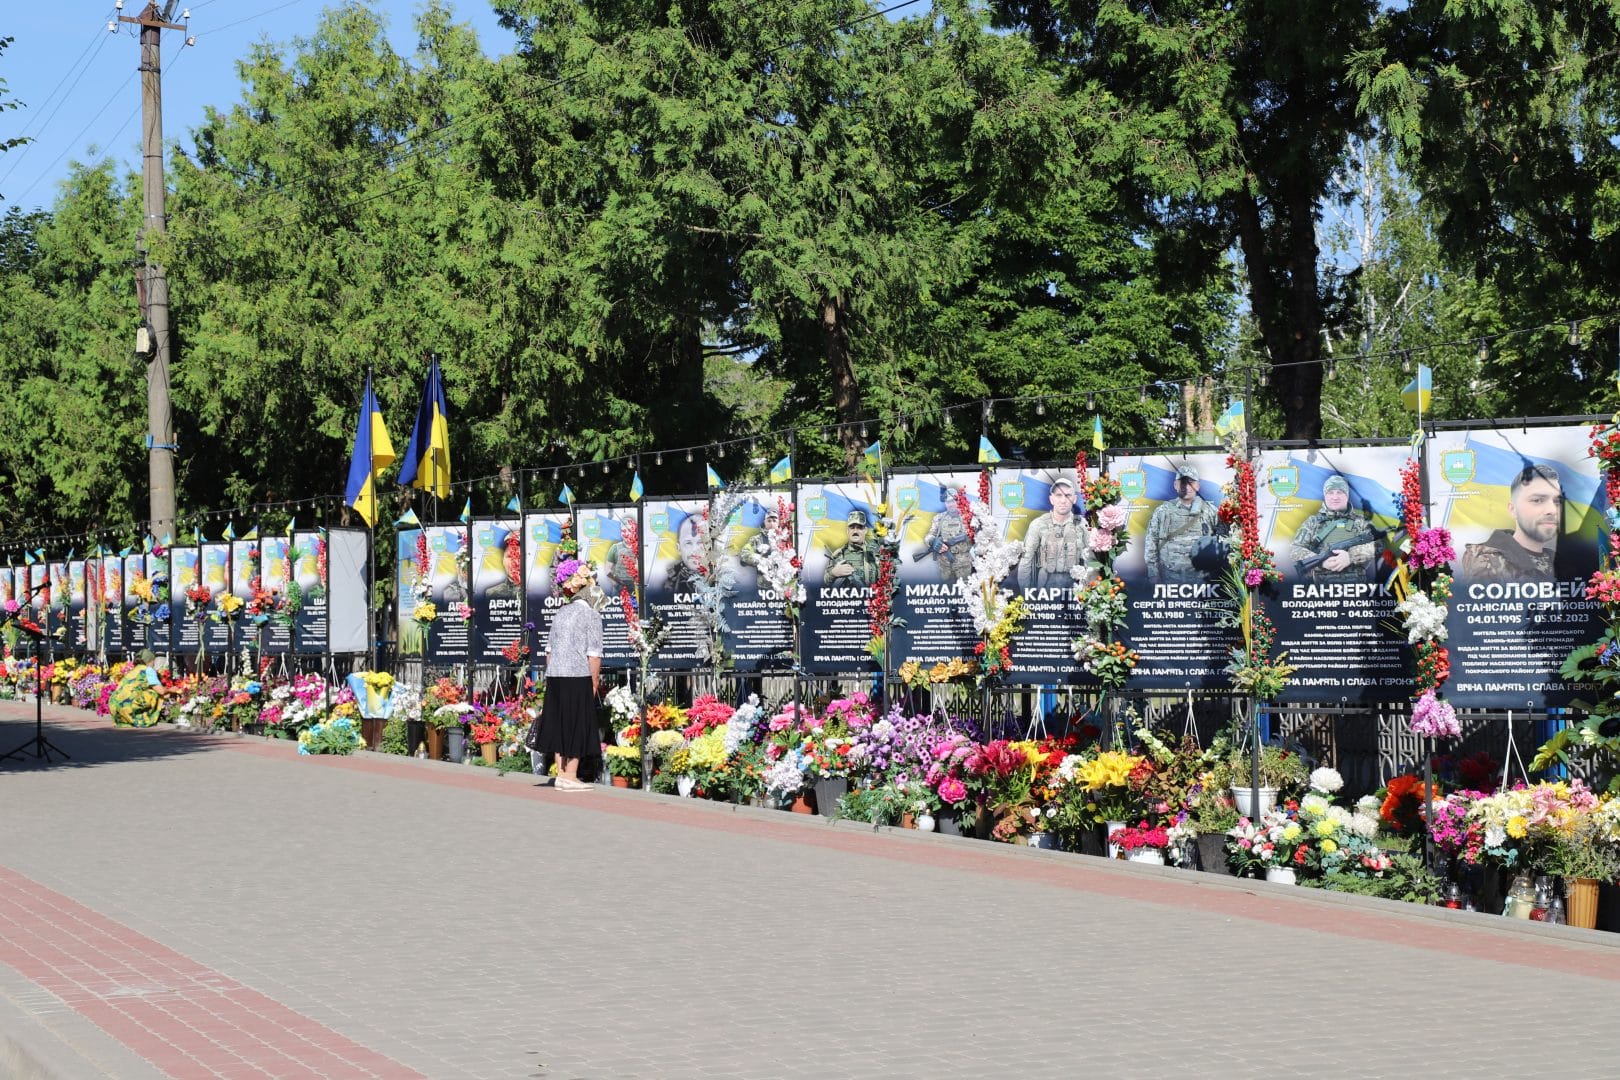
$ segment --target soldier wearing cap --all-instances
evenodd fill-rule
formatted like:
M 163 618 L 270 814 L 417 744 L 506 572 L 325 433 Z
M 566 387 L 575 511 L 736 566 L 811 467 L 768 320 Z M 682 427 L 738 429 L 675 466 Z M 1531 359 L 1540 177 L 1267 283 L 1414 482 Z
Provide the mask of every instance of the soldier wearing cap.
M 1163 503 L 1154 511 L 1148 527 L 1145 542 L 1145 556 L 1150 583 L 1182 583 L 1201 584 L 1208 581 L 1207 575 L 1192 565 L 1193 554 L 1203 539 L 1218 535 L 1219 521 L 1216 507 L 1198 494 L 1200 477 L 1190 465 L 1177 467 L 1175 485 L 1177 498 Z
M 1084 564 L 1087 536 L 1084 522 L 1073 512 L 1077 496 L 1075 482 L 1059 477 L 1051 485 L 1049 496 L 1051 510 L 1032 521 L 1026 533 L 1023 552 L 1018 569 L 1019 588 L 1066 588 L 1074 585 L 1073 568 Z
M 1554 563 L 1563 510 L 1561 478 L 1555 469 L 1545 464 L 1530 464 L 1516 474 L 1510 485 L 1509 513 L 1514 522 L 1514 529 L 1497 529 L 1484 542 L 1466 545 L 1462 559 L 1462 577 L 1471 580 L 1526 581 L 1551 582 L 1556 580 Z
M 829 552 L 827 565 L 823 577 L 823 585 L 869 586 L 877 581 L 879 561 L 878 545 L 868 542 L 869 519 L 865 511 L 857 509 L 850 511 L 846 517 L 848 539 L 845 544 Z
M 1323 583 L 1341 583 L 1357 581 L 1365 577 L 1367 565 L 1373 561 L 1376 546 L 1371 536 L 1371 523 L 1367 516 L 1350 508 L 1350 484 L 1343 476 L 1335 475 L 1324 481 L 1322 510 L 1307 519 L 1295 533 L 1291 555 L 1296 564 L 1321 559 L 1305 574 L 1313 581 Z
M 944 509 L 934 517 L 923 540 L 923 552 L 919 553 L 918 560 L 925 555 L 932 555 L 943 583 L 950 583 L 970 577 L 972 573 L 972 545 L 956 496 L 961 490 L 960 485 L 953 485 L 943 492 Z

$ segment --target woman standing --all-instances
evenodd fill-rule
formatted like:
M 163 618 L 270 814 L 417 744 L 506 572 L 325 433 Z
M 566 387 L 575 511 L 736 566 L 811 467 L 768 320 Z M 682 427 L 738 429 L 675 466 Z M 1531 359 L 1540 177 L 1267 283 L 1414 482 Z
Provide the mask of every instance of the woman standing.
M 599 693 L 603 635 L 601 617 L 582 594 L 595 580 L 590 566 L 575 559 L 566 559 L 556 566 L 553 580 L 558 591 L 569 600 L 555 616 L 547 644 L 546 682 L 536 750 L 556 755 L 559 763 L 558 790 L 587 791 L 592 786 L 579 780 L 577 775 L 581 759 L 601 752 L 595 700 Z

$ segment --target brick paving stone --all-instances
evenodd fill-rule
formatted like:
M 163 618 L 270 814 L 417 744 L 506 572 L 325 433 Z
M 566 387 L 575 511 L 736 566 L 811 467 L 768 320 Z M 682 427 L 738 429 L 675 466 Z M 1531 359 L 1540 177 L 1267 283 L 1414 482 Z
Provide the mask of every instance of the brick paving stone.
M 1620 948 L 1578 933 L 1512 933 L 1489 917 L 1461 918 L 1085 859 L 600 789 L 573 795 L 472 768 L 388 758 L 299 759 L 288 744 L 157 730 L 117 732 L 65 709 L 50 734 L 75 760 L 52 768 L 0 766 L 0 815 L 11 826 L 0 846 L 0 912 L 27 896 L 60 896 L 108 925 L 102 949 L 61 949 L 49 978 L 75 978 L 76 998 L 18 994 L 37 980 L 5 958 L 0 989 L 39 1025 L 68 1008 L 76 1022 L 191 1076 L 232 1076 L 283 1052 L 278 1042 L 234 1065 L 219 1053 L 222 1032 L 259 1006 L 282 1022 L 243 1030 L 280 1040 L 296 1036 L 309 1055 L 371 1054 L 376 1074 L 476 1080 L 630 1077 L 891 1077 L 1255 1075 L 1288 1072 L 1364 1076 L 1541 1069 L 1581 1076 L 1620 1053 L 1620 1032 L 1604 1020 L 1620 1003 Z M 171 1001 L 121 1001 L 114 993 L 144 971 L 191 982 Z M 1561 1010 L 1556 1040 L 1526 1026 L 1525 1009 L 1551 984 L 1580 1010 Z M 19 706 L 0 703 L 0 749 L 24 739 Z M 173 1029 L 164 1048 L 153 1047 L 138 1017 Z

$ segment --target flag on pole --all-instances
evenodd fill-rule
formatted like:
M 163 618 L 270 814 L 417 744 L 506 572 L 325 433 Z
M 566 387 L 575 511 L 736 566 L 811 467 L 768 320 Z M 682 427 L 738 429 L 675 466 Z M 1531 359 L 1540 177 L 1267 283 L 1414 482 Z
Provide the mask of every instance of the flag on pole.
M 289 516 L 289 520 L 283 533 L 290 538 L 294 533 L 296 520 L 296 515 Z
M 1246 430 L 1246 420 L 1243 400 L 1233 399 L 1215 422 L 1215 430 L 1218 436 L 1224 437 L 1229 434 L 1242 432 Z
M 1402 391 L 1402 401 L 1407 409 L 1420 413 L 1430 411 L 1432 396 L 1432 371 L 1428 366 L 1419 364 L 1417 373 Z
M 230 541 L 236 539 L 236 533 L 234 529 L 234 520 L 228 522 L 226 527 L 222 535 L 225 540 Z
M 521 510 L 521 501 L 519 495 L 513 495 L 506 505 L 506 510 L 520 514 Z
M 151 553 L 154 547 L 154 539 L 149 532 L 143 535 L 142 542 L 143 553 Z
M 769 482 L 773 484 L 786 483 L 792 480 L 792 470 L 791 455 L 783 457 L 770 469 Z
M 1103 429 L 1101 418 L 1099 414 L 1094 417 L 1092 439 L 1092 445 L 1094 449 L 1101 451 L 1105 449 Z
M 166 533 L 161 543 L 162 546 L 166 548 L 172 546 L 173 542 L 172 534 Z M 71 553 L 69 557 L 71 558 Z
M 411 508 L 407 508 L 404 513 L 395 522 L 395 526 L 417 527 L 421 524 L 418 517 Z
M 193 533 L 193 544 L 201 544 L 203 541 L 203 536 L 200 529 L 200 526 L 194 526 Z
M 643 483 L 638 470 L 634 473 L 628 496 L 633 503 L 639 501 L 644 493 Z
M 881 440 L 876 440 L 866 448 L 863 454 L 863 463 L 869 468 L 881 472 L 882 468 L 882 451 Z
M 369 527 L 375 524 L 377 517 L 377 475 L 395 460 L 395 453 L 371 385 L 371 379 L 368 371 L 362 405 L 357 424 L 345 494 L 346 505 L 352 506 Z
M 470 494 L 465 503 L 459 519 L 463 524 L 470 524 L 473 518 Z
M 25 549 L 25 565 L 31 565 L 34 563 L 35 559 L 33 552 Z
M 431 360 L 412 434 L 401 463 L 399 483 L 427 491 L 439 498 L 447 498 L 450 492 L 450 464 L 447 407 L 439 364 L 436 355 Z
M 562 489 L 560 496 L 561 501 L 566 505 L 572 507 L 574 500 L 574 495 L 569 486 L 565 483 Z
M 996 464 L 1002 460 L 1002 456 L 986 436 L 981 435 L 979 440 L 978 457 L 978 464 Z
M 257 525 L 255 525 L 241 538 L 244 540 L 254 540 L 259 539 L 259 534 Z
M 707 487 L 711 490 L 717 490 L 722 489 L 726 486 L 723 480 L 713 467 L 706 465 L 707 483 Z

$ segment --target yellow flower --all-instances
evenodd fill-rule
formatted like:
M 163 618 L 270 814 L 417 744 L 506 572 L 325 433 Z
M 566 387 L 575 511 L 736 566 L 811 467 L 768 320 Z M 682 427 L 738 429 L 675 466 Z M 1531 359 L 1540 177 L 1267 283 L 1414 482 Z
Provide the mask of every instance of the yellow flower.
M 244 601 L 239 597 L 232 594 L 224 594 L 218 598 L 217 602 L 220 608 L 227 614 L 233 614 L 242 608 Z
M 1291 842 L 1298 839 L 1303 831 L 1297 823 L 1291 823 L 1283 829 L 1281 836 L 1284 840 Z
M 1096 791 L 1104 788 L 1125 786 L 1130 772 L 1144 759 L 1118 751 L 1106 751 L 1079 766 L 1076 773 L 1087 790 Z
M 1506 825 L 1506 831 L 1509 836 L 1515 839 L 1521 839 L 1525 837 L 1528 831 L 1526 819 L 1518 814 L 1508 818 Z
M 1334 832 L 1337 824 L 1331 819 L 1324 819 L 1317 822 L 1314 827 L 1316 835 L 1323 838 L 1330 837 Z
M 1324 854 L 1333 854 L 1338 850 L 1338 846 L 1336 842 L 1330 839 L 1323 839 L 1320 843 L 1320 848 Z

